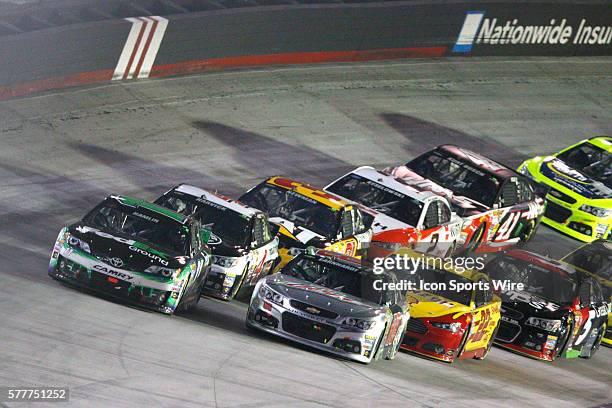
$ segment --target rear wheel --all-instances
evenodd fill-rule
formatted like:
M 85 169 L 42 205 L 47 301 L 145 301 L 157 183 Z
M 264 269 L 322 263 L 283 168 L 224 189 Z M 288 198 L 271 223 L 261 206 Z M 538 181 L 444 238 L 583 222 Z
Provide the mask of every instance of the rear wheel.
M 482 224 L 477 230 L 470 238 L 465 251 L 468 253 L 472 253 L 476 251 L 476 250 L 480 245 L 482 241 L 486 227 L 486 224 Z
M 519 242 L 522 243 L 526 243 L 528 242 L 532 239 L 536 232 L 539 225 L 540 224 L 536 225 L 536 221 L 532 220 L 528 225 L 528 226 L 521 231 L 519 235 Z

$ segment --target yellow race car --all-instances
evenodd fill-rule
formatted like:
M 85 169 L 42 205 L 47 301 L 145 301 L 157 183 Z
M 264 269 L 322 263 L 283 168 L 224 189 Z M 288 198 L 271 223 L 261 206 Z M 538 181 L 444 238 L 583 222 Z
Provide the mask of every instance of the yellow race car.
M 612 305 L 612 242 L 603 240 L 599 240 L 582 246 L 564 257 L 562 261 L 582 270 L 599 281 L 603 292 L 604 298 L 608 300 L 608 306 Z M 609 310 L 607 328 L 601 343 L 612 348 L 612 311 Z
M 411 250 L 402 250 L 398 254 L 421 258 L 421 262 L 407 280 L 413 283 L 413 288 L 408 288 L 407 297 L 411 315 L 401 347 L 405 350 L 438 360 L 451 363 L 457 359 L 474 358 L 480 360 L 484 359 L 491 348 L 500 323 L 500 313 L 501 299 L 495 295 L 489 277 L 482 273 L 450 265 L 444 259 L 415 255 Z
M 371 217 L 363 214 L 359 208 L 334 195 L 306 184 L 284 177 L 276 176 L 268 179 L 251 189 L 239 198 L 239 201 L 268 213 L 270 222 L 278 228 L 280 262 L 275 269 L 277 270 L 286 264 L 293 256 L 293 248 L 301 249 L 311 246 L 358 258 L 369 244 L 372 236 Z

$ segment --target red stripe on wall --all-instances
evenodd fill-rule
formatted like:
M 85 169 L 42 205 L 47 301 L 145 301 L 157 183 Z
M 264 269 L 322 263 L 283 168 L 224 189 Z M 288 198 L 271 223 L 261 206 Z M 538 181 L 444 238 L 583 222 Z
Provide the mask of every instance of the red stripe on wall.
M 54 89 L 59 89 L 68 87 L 94 84 L 107 82 L 111 81 L 114 71 L 113 69 L 104 70 L 81 73 L 44 79 L 28 83 L 8 86 L 0 86 L 0 100 L 4 100 L 16 97 L 24 96 L 33 93 Z
M 338 51 L 306 52 L 260 55 L 228 57 L 190 61 L 154 66 L 151 71 L 150 77 L 160 77 L 197 72 L 205 70 L 215 70 L 236 67 L 271 65 L 285 65 L 319 63 L 366 61 L 408 58 L 423 58 L 440 57 L 445 54 L 446 47 L 421 47 L 419 48 L 400 48 L 358 51 Z
M 170 64 L 154 66 L 149 77 L 160 77 L 198 72 L 208 70 L 220 70 L 226 68 L 271 65 L 286 65 L 337 62 L 367 61 L 408 58 L 423 58 L 442 57 L 446 51 L 446 47 L 424 47 L 422 48 L 402 48 L 356 51 L 341 51 L 309 52 L 216 58 L 204 60 L 188 61 Z M 39 80 L 28 83 L 5 86 L 0 86 L 0 100 L 5 100 L 47 90 L 102 83 L 111 81 L 115 69 L 107 69 Z

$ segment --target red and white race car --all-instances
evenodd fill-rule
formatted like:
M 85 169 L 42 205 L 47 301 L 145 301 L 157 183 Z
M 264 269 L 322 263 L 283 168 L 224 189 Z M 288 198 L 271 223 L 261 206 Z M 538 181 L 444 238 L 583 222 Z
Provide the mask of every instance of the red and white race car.
M 538 226 L 545 207 L 544 200 L 546 193 L 532 181 L 509 168 L 490 159 L 468 150 L 452 145 L 442 145 L 421 155 L 402 166 L 386 168 L 383 173 L 390 175 L 419 190 L 428 190 L 447 198 L 450 202 L 453 210 L 464 220 L 459 240 L 465 251 L 494 252 L 505 249 L 519 242 L 527 241 L 532 237 Z
M 364 214 L 364 221 L 369 222 L 366 216 L 372 217 L 371 224 L 373 235 L 367 257 L 384 257 L 396 252 L 403 247 L 408 247 L 439 256 L 449 256 L 453 253 L 464 221 L 453 212 L 447 199 L 435 193 L 407 185 L 401 180 L 382 173 L 371 167 L 365 166 L 356 169 L 329 184 L 324 190 L 339 196 L 359 206 Z

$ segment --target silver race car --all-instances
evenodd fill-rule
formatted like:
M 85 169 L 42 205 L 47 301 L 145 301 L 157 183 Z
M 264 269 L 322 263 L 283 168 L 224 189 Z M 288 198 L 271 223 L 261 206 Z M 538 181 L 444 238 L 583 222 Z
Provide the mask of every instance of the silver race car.
M 246 322 L 247 328 L 254 328 L 359 362 L 368 363 L 375 359 L 393 359 L 399 349 L 409 317 L 405 296 L 401 291 L 388 289 L 390 283 L 397 283 L 397 277 L 391 272 L 375 273 L 370 269 L 363 267 L 357 259 L 324 250 L 315 251 L 310 248 L 296 255 L 279 273 L 268 276 L 258 282 L 253 293 L 247 314 Z

